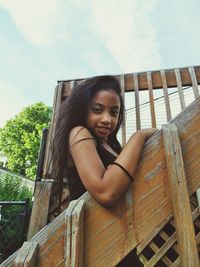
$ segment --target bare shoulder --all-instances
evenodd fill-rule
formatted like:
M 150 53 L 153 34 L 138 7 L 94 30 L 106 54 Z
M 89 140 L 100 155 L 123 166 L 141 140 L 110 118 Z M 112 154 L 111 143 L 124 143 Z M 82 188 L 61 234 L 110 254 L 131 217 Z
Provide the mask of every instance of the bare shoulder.
M 72 145 L 83 140 L 94 140 L 94 138 L 91 134 L 88 129 L 82 126 L 78 126 L 74 127 L 70 132 L 69 137 L 69 144 Z

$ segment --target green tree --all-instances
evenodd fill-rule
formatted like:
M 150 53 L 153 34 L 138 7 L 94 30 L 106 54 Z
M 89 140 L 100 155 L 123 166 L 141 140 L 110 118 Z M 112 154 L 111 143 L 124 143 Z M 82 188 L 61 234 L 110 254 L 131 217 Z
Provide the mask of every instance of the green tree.
M 5 174 L 0 176 L 0 201 L 10 201 L 23 200 L 27 198 L 28 198 L 31 200 L 33 194 L 32 193 L 32 192 L 27 186 L 23 185 L 22 179 L 19 177 L 15 176 L 11 174 Z
M 1 154 L 7 158 L 6 167 L 12 171 L 16 172 L 31 178 L 35 178 L 39 148 L 42 133 L 42 129 L 48 127 L 50 121 L 51 113 L 52 109 L 44 104 L 45 103 L 40 102 L 29 106 L 25 108 L 17 115 L 12 119 L 8 120 L 4 127 L 0 131 L 0 148 Z

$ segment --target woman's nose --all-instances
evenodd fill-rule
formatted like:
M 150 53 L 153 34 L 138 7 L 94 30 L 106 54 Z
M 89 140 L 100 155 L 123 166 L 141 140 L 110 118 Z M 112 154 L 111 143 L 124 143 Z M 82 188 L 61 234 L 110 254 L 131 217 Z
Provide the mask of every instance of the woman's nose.
M 102 122 L 106 123 L 110 123 L 111 121 L 111 116 L 109 114 L 105 113 L 103 113 L 102 116 L 101 121 L 102 119 Z

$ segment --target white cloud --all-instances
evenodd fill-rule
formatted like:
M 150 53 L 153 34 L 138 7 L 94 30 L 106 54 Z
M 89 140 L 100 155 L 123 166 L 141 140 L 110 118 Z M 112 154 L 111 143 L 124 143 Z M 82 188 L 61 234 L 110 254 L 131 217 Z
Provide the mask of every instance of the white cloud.
M 147 69 L 158 68 L 160 64 L 160 56 L 158 50 L 158 45 L 156 31 L 151 22 L 151 11 L 155 6 L 157 0 L 142 1 L 140 0 L 117 0 L 119 1 L 111 0 L 110 1 L 104 0 L 101 1 L 95 0 L 90 3 L 92 15 L 92 21 L 91 25 L 92 29 L 106 45 L 115 60 L 121 67 L 124 72 L 129 72 Z
M 158 68 L 160 64 L 160 57 L 158 51 L 158 45 L 156 31 L 151 22 L 151 12 L 155 7 L 158 0 L 140 1 L 142 0 L 95 0 L 91 1 L 87 0 L 78 0 L 74 1 L 70 0 L 36 0 L 32 1 L 22 0 L 0 0 L 0 5 L 8 10 L 15 23 L 25 37 L 35 45 L 53 45 L 59 42 L 68 41 L 70 37 L 74 37 L 73 30 L 77 23 L 82 25 L 84 31 L 86 27 L 90 28 L 93 34 L 97 36 L 106 47 L 117 64 L 121 67 L 122 71 L 126 72 L 137 71 L 147 69 Z M 81 21 L 81 14 L 87 14 L 88 26 L 85 21 Z M 98 64 L 93 61 L 96 69 Z M 87 48 L 90 50 L 90 43 Z M 79 38 L 77 33 L 76 38 Z M 103 61 L 100 65 L 102 67 Z
M 48 0 L 36 0 L 32 1 L 22 0 L 0 0 L 0 4 L 3 8 L 7 9 L 19 30 L 20 30 L 27 40 L 31 41 L 35 45 L 51 45 L 61 40 L 67 40 L 68 36 L 66 25 L 68 20 L 67 15 L 64 11 L 66 11 L 64 3 L 66 1 Z
M 19 92 L 17 92 L 15 88 L 7 82 L 1 80 L 0 83 L 0 96 L 1 94 L 0 101 L 0 110 L 1 108 L 0 117 L 0 127 L 3 127 L 6 121 L 18 114 L 22 109 L 22 107 L 28 106 L 27 105 L 27 103 L 25 99 L 21 96 L 20 96 Z

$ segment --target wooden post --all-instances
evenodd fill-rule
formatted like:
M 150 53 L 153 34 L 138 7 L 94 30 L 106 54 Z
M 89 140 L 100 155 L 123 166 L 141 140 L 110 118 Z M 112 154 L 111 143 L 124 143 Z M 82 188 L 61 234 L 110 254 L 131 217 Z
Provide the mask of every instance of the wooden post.
M 166 74 L 165 70 L 161 70 L 160 72 L 161 74 L 161 78 L 163 86 L 164 99 L 165 103 L 166 111 L 167 121 L 170 121 L 171 119 L 171 113 L 170 104 L 168 91 L 168 87 L 167 83 Z
M 195 267 L 199 266 L 199 261 L 196 242 L 191 210 L 189 196 L 183 162 L 180 142 L 179 137 L 178 130 L 175 124 L 170 124 L 168 125 L 163 125 L 163 129 L 164 147 L 169 179 L 170 183 L 171 192 L 174 215 L 176 230 L 177 239 L 179 251 L 180 261 L 180 265 L 183 267 Z
M 148 87 L 149 97 L 150 107 L 151 117 L 152 127 L 156 128 L 156 121 L 155 106 L 153 92 L 153 85 L 152 78 L 150 70 L 148 73 L 147 71 L 147 81 Z
M 37 242 L 24 242 L 23 246 L 20 249 L 18 253 L 16 258 L 15 258 L 13 266 L 16 267 L 35 267 L 36 265 L 36 258 L 37 246 Z
M 65 249 L 65 267 L 83 267 L 84 265 L 83 251 L 84 247 L 84 240 L 83 236 L 84 230 L 84 208 L 83 210 L 84 200 L 79 199 L 81 200 L 76 200 L 71 202 L 67 210 L 65 222 L 66 226 L 66 230 Z
M 46 146 L 48 134 L 48 129 L 46 128 L 45 127 L 42 131 L 42 138 L 40 144 L 38 160 L 38 163 L 36 173 L 36 181 L 41 181 L 42 176 L 43 178 L 43 173 L 44 159 Z
M 139 74 L 135 73 L 133 75 L 134 84 L 135 100 L 136 116 L 136 126 L 137 130 L 140 130 L 141 128 L 141 124 L 140 111 L 140 107 L 139 92 L 139 88 L 138 75 Z
M 37 182 L 36 184 L 34 198 L 33 206 L 31 216 L 29 227 L 28 236 L 27 240 L 28 238 L 29 241 L 32 237 L 34 235 L 47 224 L 48 218 L 48 214 L 49 208 L 50 198 L 52 183 L 48 183 L 48 182 L 43 181 L 41 182 Z
M 121 91 L 123 104 L 125 108 L 125 79 L 124 75 L 121 75 L 120 78 Z M 124 118 L 122 124 L 122 146 L 124 147 L 126 143 L 126 125 L 125 110 L 124 112 Z

